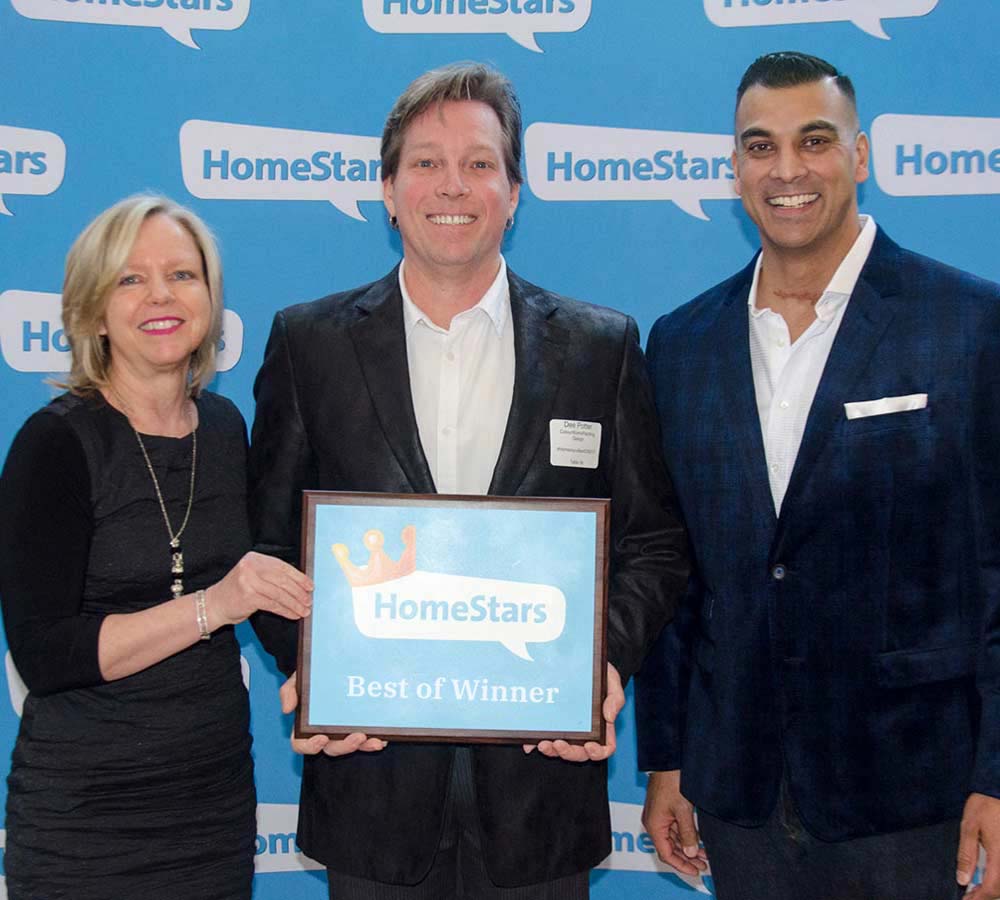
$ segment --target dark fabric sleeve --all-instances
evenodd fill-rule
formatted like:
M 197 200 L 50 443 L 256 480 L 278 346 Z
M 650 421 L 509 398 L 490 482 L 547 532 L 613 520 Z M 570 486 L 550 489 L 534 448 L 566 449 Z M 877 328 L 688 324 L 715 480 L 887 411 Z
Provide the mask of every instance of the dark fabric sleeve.
M 682 768 L 684 726 L 687 710 L 687 697 L 691 672 L 690 650 L 696 625 L 692 599 L 698 592 L 692 587 L 681 604 L 674 619 L 665 627 L 645 660 L 634 680 L 637 754 L 639 771 L 668 771 Z
M 681 768 L 684 726 L 687 712 L 687 697 L 691 671 L 691 649 L 696 633 L 697 624 L 696 611 L 700 588 L 696 559 L 692 552 L 692 568 L 686 591 L 672 621 L 664 628 L 635 677 L 635 705 L 638 766 L 641 771 L 667 771 Z M 658 325 L 654 325 L 647 346 L 647 357 L 654 399 L 658 391 L 665 388 L 656 381 L 656 357 L 661 350 Z M 683 423 L 660 421 L 661 428 L 683 427 Z
M 1000 451 L 1000 372 L 997 362 L 1000 357 L 1000 292 L 992 285 L 987 296 L 980 301 L 988 311 L 975 335 L 977 350 L 973 357 L 969 428 L 969 444 L 972 462 L 972 502 L 976 540 L 974 559 L 978 561 L 979 583 L 982 593 L 982 628 L 976 682 L 981 701 L 977 751 L 969 790 L 1000 798 Z
M 275 317 L 262 366 L 254 385 L 256 405 L 248 467 L 250 519 L 255 551 L 278 557 L 293 565 L 299 565 L 302 490 L 317 483 L 313 455 L 298 405 L 293 361 L 288 342 L 284 315 L 279 312 Z M 297 666 L 297 624 L 268 612 L 258 612 L 251 617 L 251 623 L 264 648 L 275 657 L 278 667 L 288 676 Z
M 0 595 L 7 641 L 15 664 L 30 692 L 40 695 L 103 683 L 98 660 L 98 638 L 104 616 L 81 614 L 81 609 L 93 524 L 89 475 L 86 458 L 78 437 L 60 415 L 42 412 L 31 417 L 14 439 L 0 479 Z
M 635 322 L 630 317 L 625 330 L 614 423 L 609 589 L 608 630 L 608 657 L 625 682 L 633 675 L 666 622 L 672 618 L 687 583 L 689 567 L 688 542 L 674 490 L 663 459 L 655 408 Z

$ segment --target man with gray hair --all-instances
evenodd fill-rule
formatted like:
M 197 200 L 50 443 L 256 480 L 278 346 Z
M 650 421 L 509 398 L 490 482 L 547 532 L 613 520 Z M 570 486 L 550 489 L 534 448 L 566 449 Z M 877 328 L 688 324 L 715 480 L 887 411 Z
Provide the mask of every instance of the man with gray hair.
M 251 506 L 258 550 L 298 561 L 302 489 L 612 498 L 608 633 L 607 743 L 578 746 L 554 739 L 529 746 L 390 743 L 359 733 L 335 741 L 322 734 L 293 743 L 305 757 L 298 839 L 303 851 L 328 866 L 331 895 L 340 900 L 440 900 L 453 897 L 505 900 L 575 900 L 589 896 L 589 870 L 611 850 L 605 761 L 615 748 L 613 721 L 624 700 L 622 687 L 673 610 L 687 575 L 686 544 L 659 449 L 653 409 L 635 323 L 623 314 L 560 297 L 526 282 L 509 270 L 500 252 L 505 232 L 512 227 L 521 184 L 521 115 L 511 85 L 500 73 L 479 64 L 461 64 L 423 74 L 399 98 L 386 123 L 381 149 L 384 197 L 390 223 L 401 235 L 404 261 L 380 281 L 277 313 L 255 390 L 257 407 L 251 455 Z M 566 465 L 549 443 L 552 420 L 600 423 L 596 468 Z M 290 679 L 281 690 L 285 711 L 295 708 L 295 629 L 262 615 L 255 624 L 261 639 Z

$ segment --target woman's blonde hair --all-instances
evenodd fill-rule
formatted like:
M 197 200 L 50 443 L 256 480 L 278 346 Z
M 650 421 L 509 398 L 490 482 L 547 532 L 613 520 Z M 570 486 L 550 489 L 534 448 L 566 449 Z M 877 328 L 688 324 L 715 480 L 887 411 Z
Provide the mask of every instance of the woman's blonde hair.
M 126 198 L 98 215 L 77 238 L 67 256 L 62 295 L 63 328 L 71 350 L 71 368 L 68 378 L 56 385 L 77 394 L 88 394 L 108 384 L 111 354 L 107 337 L 100 332 L 110 295 L 135 243 L 142 224 L 153 215 L 165 215 L 186 229 L 200 250 L 210 301 L 210 320 L 206 335 L 191 356 L 189 390 L 194 397 L 214 378 L 217 349 L 221 335 L 223 310 L 221 261 L 215 239 L 210 230 L 195 213 L 164 196 L 144 194 Z

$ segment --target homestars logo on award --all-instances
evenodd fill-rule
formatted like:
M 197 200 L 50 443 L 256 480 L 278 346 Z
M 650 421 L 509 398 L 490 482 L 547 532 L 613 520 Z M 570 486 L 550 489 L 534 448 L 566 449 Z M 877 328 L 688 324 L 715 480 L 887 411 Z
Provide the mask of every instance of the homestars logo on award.
M 511 738 L 531 733 L 592 735 L 602 722 L 594 704 L 601 688 L 604 596 L 597 547 L 605 541 L 606 501 L 461 501 L 431 497 L 388 499 L 378 505 L 351 495 L 306 496 L 307 570 L 315 584 L 313 611 L 305 626 L 302 667 L 309 679 L 300 706 L 300 731 L 346 723 L 364 723 L 390 729 L 505 733 Z M 334 642 L 338 653 L 322 652 Z
M 343 544 L 334 545 L 332 551 L 351 587 L 355 623 L 362 634 L 370 638 L 497 642 L 522 659 L 532 661 L 526 643 L 543 643 L 555 640 L 562 634 L 566 617 L 566 597 L 558 588 L 548 585 L 420 571 L 416 567 L 416 530 L 412 525 L 404 528 L 401 535 L 405 550 L 397 563 L 383 551 L 384 537 L 381 531 L 369 530 L 362 540 L 370 555 L 367 565 L 358 567 L 350 561 L 348 548 Z

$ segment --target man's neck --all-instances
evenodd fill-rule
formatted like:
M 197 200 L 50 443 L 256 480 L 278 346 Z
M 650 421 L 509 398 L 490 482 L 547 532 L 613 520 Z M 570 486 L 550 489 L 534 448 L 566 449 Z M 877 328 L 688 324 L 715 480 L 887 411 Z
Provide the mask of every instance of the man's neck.
M 415 305 L 438 327 L 448 329 L 454 317 L 478 304 L 493 283 L 499 270 L 500 262 L 498 257 L 494 266 L 481 266 L 475 271 L 457 267 L 454 273 L 435 271 L 432 276 L 408 260 L 403 267 L 403 277 L 407 292 Z
M 758 309 L 771 309 L 782 316 L 788 326 L 790 339 L 793 344 L 816 318 L 815 307 L 843 261 L 852 248 L 861 230 L 861 224 L 857 223 L 856 229 L 846 230 L 842 238 L 827 248 L 802 251 L 765 245 L 762 251 L 762 259 L 757 288 L 756 305 Z

